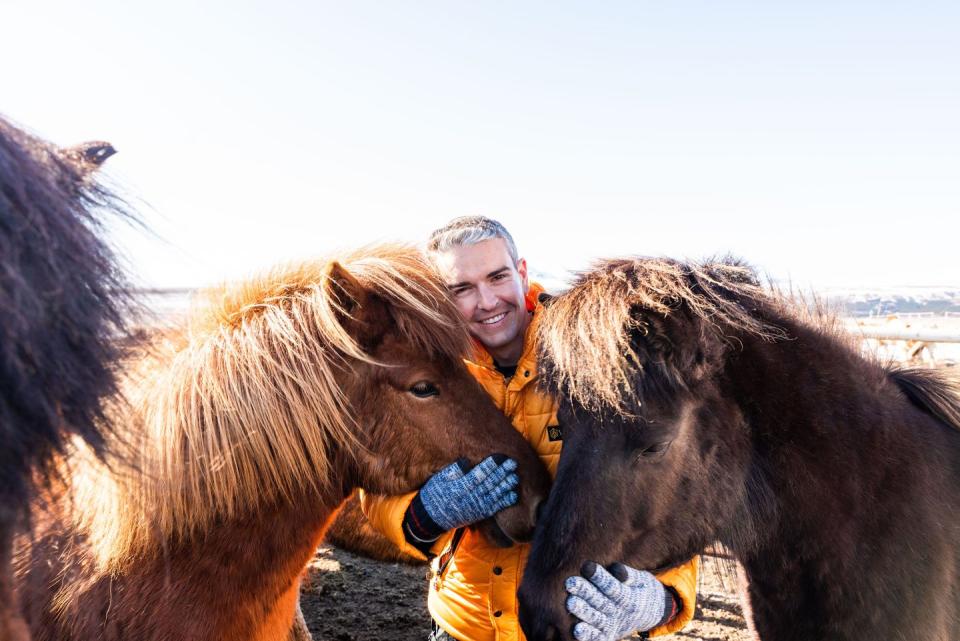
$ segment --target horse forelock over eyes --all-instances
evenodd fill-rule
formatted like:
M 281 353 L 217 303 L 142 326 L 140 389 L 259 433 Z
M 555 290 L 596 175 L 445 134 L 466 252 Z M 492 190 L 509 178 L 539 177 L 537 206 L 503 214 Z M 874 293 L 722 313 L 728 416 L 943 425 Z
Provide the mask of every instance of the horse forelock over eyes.
M 81 526 L 87 532 L 105 569 L 122 559 L 132 559 L 156 539 L 174 539 L 212 526 L 217 519 L 236 515 L 272 500 L 292 497 L 308 486 L 321 490 L 329 472 L 332 442 L 357 445 L 350 407 L 340 385 L 343 373 L 362 363 L 379 365 L 345 326 L 350 310 L 329 278 L 331 264 L 341 265 L 367 290 L 386 305 L 399 336 L 435 357 L 461 358 L 469 347 L 468 336 L 445 287 L 418 250 L 398 244 L 367 248 L 326 261 L 307 262 L 278 269 L 241 284 L 207 291 L 183 329 L 165 333 L 145 359 L 129 375 L 127 390 L 135 413 L 113 417 L 122 432 L 117 440 L 122 454 L 134 460 L 137 468 L 125 474 L 113 474 L 89 459 L 82 470 L 72 470 L 77 505 L 83 506 Z
M 591 411 L 611 411 L 624 415 L 636 415 L 642 402 L 643 386 L 649 393 L 682 387 L 687 373 L 668 360 L 651 360 L 639 352 L 634 338 L 638 335 L 653 341 L 667 341 L 671 337 L 662 335 L 657 326 L 660 321 L 686 313 L 694 322 L 696 331 L 713 333 L 722 343 L 732 331 L 747 332 L 769 339 L 782 338 L 782 331 L 754 314 L 753 306 L 769 297 L 751 268 L 732 258 L 696 265 L 663 258 L 628 258 L 604 261 L 579 277 L 570 290 L 550 301 L 539 328 L 538 337 L 546 387 Z M 636 374 L 643 369 L 638 388 Z

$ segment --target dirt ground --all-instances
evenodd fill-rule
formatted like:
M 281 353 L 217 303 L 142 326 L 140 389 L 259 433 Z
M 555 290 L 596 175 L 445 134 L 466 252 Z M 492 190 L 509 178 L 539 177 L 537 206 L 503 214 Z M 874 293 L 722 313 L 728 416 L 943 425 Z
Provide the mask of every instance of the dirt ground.
M 429 617 L 426 609 L 427 567 L 375 561 L 355 555 L 330 545 L 319 548 L 302 590 L 301 603 L 305 618 L 316 641 L 425 641 L 429 633 Z M 734 593 L 735 579 L 732 571 L 713 558 L 704 556 L 695 621 L 682 631 L 662 639 L 705 641 L 747 641 L 751 638 L 746 629 L 738 599 Z

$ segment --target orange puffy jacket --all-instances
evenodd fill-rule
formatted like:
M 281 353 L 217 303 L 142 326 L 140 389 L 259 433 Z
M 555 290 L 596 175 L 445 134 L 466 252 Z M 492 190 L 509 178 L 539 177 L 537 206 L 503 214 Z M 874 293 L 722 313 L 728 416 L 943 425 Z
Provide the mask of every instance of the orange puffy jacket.
M 518 622 L 518 605 L 517 592 L 530 546 L 523 544 L 504 549 L 492 546 L 479 534 L 467 528 L 451 554 L 449 549 L 454 541 L 453 532 L 442 535 L 431 550 L 438 555 L 433 562 L 433 577 L 429 588 L 428 608 L 435 621 L 458 641 L 525 641 Z M 532 444 L 551 474 L 555 475 L 562 443 L 556 417 L 557 403 L 537 389 L 536 351 L 533 339 L 542 306 L 537 299 L 543 288 L 532 283 L 527 296 L 528 308 L 533 310 L 533 317 L 525 335 L 525 350 L 518 363 L 516 374 L 508 381 L 494 369 L 493 360 L 483 349 L 474 361 L 467 361 L 467 367 L 489 394 L 498 408 L 511 418 L 514 426 Z M 361 493 L 361 506 L 370 523 L 406 552 L 420 558 L 425 556 L 406 541 L 402 528 L 403 516 L 416 493 L 389 497 Z M 651 636 L 674 632 L 682 628 L 694 617 L 699 558 L 695 558 L 685 564 L 659 574 L 658 578 L 678 594 L 682 602 L 679 614 L 668 623 L 651 631 Z

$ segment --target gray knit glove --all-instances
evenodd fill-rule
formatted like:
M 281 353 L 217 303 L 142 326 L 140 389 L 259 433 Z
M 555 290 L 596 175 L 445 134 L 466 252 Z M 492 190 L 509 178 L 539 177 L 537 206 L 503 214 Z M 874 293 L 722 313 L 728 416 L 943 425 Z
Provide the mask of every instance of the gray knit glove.
M 598 564 L 586 563 L 582 571 L 587 578 L 579 576 L 569 577 L 564 584 L 569 595 L 566 601 L 567 610 L 581 620 L 573 628 L 574 637 L 579 641 L 617 641 L 636 631 L 647 631 L 664 623 L 671 612 L 672 597 L 653 574 L 620 564 L 611 567 L 619 579 Z
M 500 455 L 488 457 L 470 470 L 464 461 L 458 461 L 444 468 L 429 479 L 417 496 L 415 501 L 420 503 L 431 521 L 442 531 L 448 531 L 481 521 L 516 503 L 519 497 L 515 490 L 520 480 L 515 472 L 518 464 L 513 460 Z

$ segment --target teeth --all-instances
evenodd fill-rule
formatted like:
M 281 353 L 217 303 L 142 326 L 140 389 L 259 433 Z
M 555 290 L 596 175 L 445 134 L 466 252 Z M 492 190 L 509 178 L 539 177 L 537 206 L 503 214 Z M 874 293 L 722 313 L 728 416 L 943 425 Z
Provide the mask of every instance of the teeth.
M 481 321 L 482 324 L 494 324 L 506 316 L 506 312 L 504 312 L 488 319 Z

